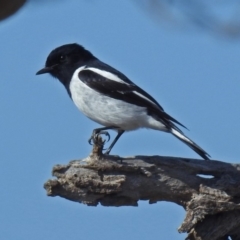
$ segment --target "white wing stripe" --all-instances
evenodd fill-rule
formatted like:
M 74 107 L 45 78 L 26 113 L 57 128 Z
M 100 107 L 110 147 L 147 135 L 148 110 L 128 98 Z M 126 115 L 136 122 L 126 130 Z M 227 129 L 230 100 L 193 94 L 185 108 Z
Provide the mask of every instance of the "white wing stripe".
M 140 97 L 155 105 L 158 107 L 156 104 L 157 103 L 155 103 L 148 98 L 143 95 L 140 93 L 136 91 L 133 91 L 133 93 L 134 93 Z
M 96 68 L 90 67 L 85 67 L 87 68 L 82 68 L 79 72 L 82 70 L 89 70 L 94 72 L 104 77 L 116 82 L 122 83 L 127 85 L 131 85 L 127 83 L 120 78 L 116 75 L 107 71 L 101 70 Z M 136 91 L 133 91 L 133 93 L 146 100 L 152 104 L 153 104 L 158 107 L 156 103 L 155 103 L 151 100 L 145 96 L 140 93 Z
M 130 85 L 124 81 L 116 75 L 106 71 L 91 67 L 87 67 L 89 68 L 85 68 L 84 70 L 90 70 L 104 77 L 116 82 L 122 83 L 128 85 Z
M 86 66 L 84 66 L 86 65 L 82 66 L 75 70 L 74 74 L 72 75 L 76 77 L 77 77 L 77 76 L 81 71 L 85 69 Z

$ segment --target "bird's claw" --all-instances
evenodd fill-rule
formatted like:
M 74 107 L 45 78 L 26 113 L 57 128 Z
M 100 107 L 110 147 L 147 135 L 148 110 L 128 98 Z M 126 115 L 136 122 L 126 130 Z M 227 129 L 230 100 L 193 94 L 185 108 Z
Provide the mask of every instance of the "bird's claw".
M 110 134 L 106 131 L 101 131 L 99 132 L 93 132 L 91 137 L 90 137 L 88 141 L 90 145 L 98 144 L 99 142 L 99 138 L 101 134 L 102 136 L 102 134 L 106 136 L 108 139 L 103 141 L 103 145 L 107 140 L 107 143 L 110 139 Z

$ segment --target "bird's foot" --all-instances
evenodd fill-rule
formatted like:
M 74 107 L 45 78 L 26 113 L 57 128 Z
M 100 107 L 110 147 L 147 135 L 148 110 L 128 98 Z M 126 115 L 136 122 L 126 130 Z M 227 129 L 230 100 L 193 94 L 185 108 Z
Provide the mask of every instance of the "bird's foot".
M 101 137 L 101 135 L 105 135 L 107 138 L 107 140 L 102 140 L 101 143 L 101 145 L 105 145 L 103 144 L 107 141 L 107 143 L 110 139 L 110 134 L 106 131 L 102 131 L 104 130 L 97 132 L 94 130 L 91 136 L 88 141 L 90 145 L 99 145 L 99 137 Z
M 109 155 L 111 150 L 109 147 L 104 153 L 105 155 Z M 105 150 L 105 149 L 104 148 L 104 150 Z

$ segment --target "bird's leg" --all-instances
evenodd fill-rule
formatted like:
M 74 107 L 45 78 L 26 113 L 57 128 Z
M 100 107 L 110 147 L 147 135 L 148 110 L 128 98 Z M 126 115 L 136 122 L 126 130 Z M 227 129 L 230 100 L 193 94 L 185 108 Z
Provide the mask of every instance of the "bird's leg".
M 97 144 L 98 142 L 98 136 L 102 134 L 103 134 L 108 137 L 108 140 L 107 141 L 111 140 L 110 139 L 110 134 L 106 131 L 104 130 L 113 129 L 117 127 L 109 126 L 111 127 L 105 127 L 94 129 L 91 136 L 88 141 L 90 145 Z
M 118 134 L 117 135 L 109 147 L 106 151 L 105 154 L 109 154 L 113 147 L 116 143 L 120 137 L 125 131 L 123 130 L 118 130 Z

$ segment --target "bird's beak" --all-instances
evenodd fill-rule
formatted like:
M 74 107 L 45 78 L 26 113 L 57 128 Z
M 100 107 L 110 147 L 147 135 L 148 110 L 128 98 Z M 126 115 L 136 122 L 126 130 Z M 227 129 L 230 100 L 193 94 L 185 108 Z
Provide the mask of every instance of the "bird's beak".
M 54 69 L 51 67 L 46 67 L 44 68 L 43 68 L 36 73 L 36 75 L 45 74 L 45 73 L 49 73 Z

